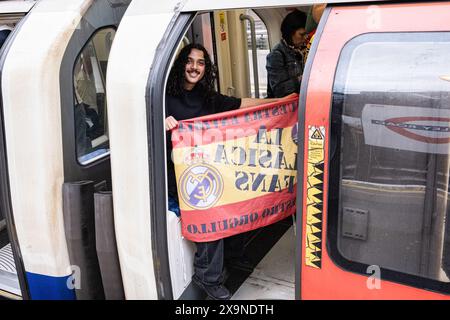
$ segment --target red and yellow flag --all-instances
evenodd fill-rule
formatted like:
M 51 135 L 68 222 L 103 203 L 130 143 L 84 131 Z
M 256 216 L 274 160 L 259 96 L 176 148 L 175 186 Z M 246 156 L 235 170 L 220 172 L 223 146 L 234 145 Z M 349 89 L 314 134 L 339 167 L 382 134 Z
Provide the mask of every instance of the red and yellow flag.
M 296 194 L 298 97 L 279 102 L 181 121 L 177 129 L 172 132 L 173 153 L 172 158 L 175 165 L 182 224 L 182 233 L 185 238 L 197 242 L 212 241 L 255 229 L 277 222 L 293 214 L 296 209 Z

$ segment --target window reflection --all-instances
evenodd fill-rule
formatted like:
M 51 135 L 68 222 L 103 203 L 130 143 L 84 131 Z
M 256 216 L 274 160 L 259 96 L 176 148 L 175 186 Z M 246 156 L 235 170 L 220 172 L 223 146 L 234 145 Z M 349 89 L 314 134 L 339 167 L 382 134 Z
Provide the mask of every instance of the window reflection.
M 450 74 L 450 61 L 447 56 L 450 49 L 450 35 L 446 33 L 407 33 L 403 34 L 369 34 L 358 37 L 349 42 L 341 54 L 334 87 L 333 115 L 339 126 L 333 124 L 332 128 L 340 137 L 341 153 L 336 155 L 333 161 L 340 167 L 339 202 L 338 251 L 348 260 L 369 265 L 378 265 L 387 269 L 443 282 L 449 282 L 450 272 L 450 225 L 449 202 L 450 138 L 450 82 L 442 80 L 442 75 Z
M 78 161 L 83 165 L 88 164 L 108 154 L 109 154 L 109 143 L 106 114 L 106 101 L 105 80 L 108 58 L 113 38 L 115 33 L 114 29 L 109 28 L 97 32 L 93 38 L 85 47 L 77 59 L 74 69 L 75 130 L 76 138 L 76 146 Z

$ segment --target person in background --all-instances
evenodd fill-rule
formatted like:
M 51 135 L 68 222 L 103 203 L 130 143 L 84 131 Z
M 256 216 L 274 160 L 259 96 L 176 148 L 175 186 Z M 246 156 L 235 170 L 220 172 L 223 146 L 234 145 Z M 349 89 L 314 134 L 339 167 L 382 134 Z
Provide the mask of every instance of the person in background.
M 75 108 L 74 112 L 75 118 L 75 131 L 76 137 L 77 155 L 79 158 L 93 151 L 92 141 L 103 133 L 100 124 L 100 119 L 96 109 L 98 108 L 96 100 L 97 96 L 94 80 L 88 79 L 89 70 L 91 70 L 90 64 L 88 65 L 84 60 L 82 55 L 74 67 L 74 92 Z
M 310 7 L 307 17 L 305 28 L 306 33 L 309 34 L 317 29 L 319 22 L 324 11 L 327 5 L 326 3 L 321 3 L 323 4 L 316 4 Z
M 307 34 L 306 39 L 306 46 L 304 52 L 303 51 L 304 57 L 304 61 L 306 65 L 306 60 L 309 53 L 310 48 L 314 39 L 314 36 L 316 31 L 322 15 L 327 5 L 325 2 L 321 4 L 316 4 L 311 7 L 308 13 L 305 28 Z
M 266 61 L 266 66 L 268 78 L 268 97 L 282 97 L 292 93 L 298 93 L 300 89 L 300 85 L 304 67 L 304 56 L 302 51 L 305 45 L 305 39 L 306 33 L 305 28 L 306 18 L 306 14 L 298 10 L 294 10 L 287 15 L 283 20 L 281 26 L 282 40 L 272 50 L 267 56 Z
M 13 28 L 7 25 L 0 25 L 0 49 L 6 41 L 6 40 L 11 32 Z
M 271 99 L 237 98 L 220 94 L 215 88 L 216 71 L 208 53 L 204 47 L 198 44 L 189 44 L 181 50 L 170 72 L 166 92 L 166 132 L 178 127 L 178 121 L 241 108 L 246 108 L 265 103 L 274 102 L 282 99 Z M 224 285 L 224 262 L 235 267 L 238 263 L 241 268 L 253 269 L 252 263 L 244 255 L 245 234 L 239 234 L 234 236 L 209 242 L 202 242 L 196 243 L 197 251 L 194 258 L 194 275 L 192 279 L 195 284 L 205 291 L 210 298 L 220 300 L 228 300 L 231 296 L 229 291 Z M 178 195 L 174 165 L 171 160 L 172 150 L 171 136 L 167 136 L 167 160 L 168 180 L 169 210 L 177 212 L 175 206 L 178 206 Z

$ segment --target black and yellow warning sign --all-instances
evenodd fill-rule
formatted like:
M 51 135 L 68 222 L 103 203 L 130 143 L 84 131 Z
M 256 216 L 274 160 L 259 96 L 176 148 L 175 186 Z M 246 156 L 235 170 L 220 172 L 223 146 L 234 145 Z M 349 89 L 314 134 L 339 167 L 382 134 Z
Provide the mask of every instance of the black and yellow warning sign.
M 311 139 L 319 140 L 323 140 L 323 136 L 321 132 L 317 127 L 313 133 L 312 132 Z
M 308 149 L 307 187 L 307 200 L 306 241 L 306 265 L 315 268 L 321 268 L 322 252 L 322 225 L 323 203 L 323 188 L 324 166 L 324 152 L 325 128 L 322 126 L 309 126 Z

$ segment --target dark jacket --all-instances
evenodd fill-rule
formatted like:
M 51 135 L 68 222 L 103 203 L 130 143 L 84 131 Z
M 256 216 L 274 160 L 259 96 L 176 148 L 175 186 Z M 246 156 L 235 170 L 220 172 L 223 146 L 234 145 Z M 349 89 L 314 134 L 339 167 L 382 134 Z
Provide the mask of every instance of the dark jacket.
M 84 103 L 80 103 L 75 105 L 75 126 L 76 134 L 77 152 L 78 158 L 92 151 L 92 140 L 98 137 L 102 134 L 99 122 L 99 117 L 96 111 L 88 105 Z
M 6 42 L 7 38 L 11 32 L 11 30 L 5 29 L 0 31 L 0 48 L 2 47 L 5 42 Z
M 268 78 L 268 88 L 267 92 L 269 98 L 276 97 L 283 97 L 292 93 L 299 93 L 300 87 L 300 78 L 303 73 L 304 66 L 303 63 L 303 57 L 301 53 L 295 51 L 287 46 L 283 42 L 279 42 L 266 57 L 266 66 Z

